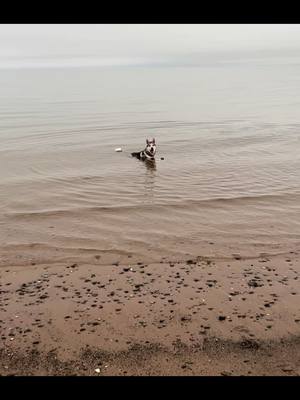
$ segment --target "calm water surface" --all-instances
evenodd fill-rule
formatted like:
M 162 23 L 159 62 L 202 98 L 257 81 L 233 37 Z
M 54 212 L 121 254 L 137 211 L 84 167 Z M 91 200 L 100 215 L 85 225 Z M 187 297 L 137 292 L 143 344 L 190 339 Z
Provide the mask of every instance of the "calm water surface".
M 202 67 L 60 68 L 0 70 L 0 229 L 0 245 L 3 249 L 34 245 L 50 249 L 78 248 L 144 254 L 147 250 L 154 254 L 205 254 L 209 251 L 222 255 L 238 251 L 269 251 L 278 252 L 297 247 L 300 241 L 300 70 L 298 65 L 252 64 Z M 147 137 L 156 137 L 158 148 L 156 165 L 152 167 L 131 158 L 130 152 L 141 150 Z M 122 147 L 123 153 L 115 153 L 115 147 Z

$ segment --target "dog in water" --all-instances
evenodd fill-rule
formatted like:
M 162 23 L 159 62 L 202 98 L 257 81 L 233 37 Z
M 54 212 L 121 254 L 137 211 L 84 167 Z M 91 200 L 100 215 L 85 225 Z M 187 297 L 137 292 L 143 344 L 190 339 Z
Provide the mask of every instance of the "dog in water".
M 152 140 L 146 139 L 146 145 L 145 149 L 139 152 L 135 152 L 131 153 L 132 156 L 137 158 L 142 161 L 155 161 L 156 145 L 154 137 Z

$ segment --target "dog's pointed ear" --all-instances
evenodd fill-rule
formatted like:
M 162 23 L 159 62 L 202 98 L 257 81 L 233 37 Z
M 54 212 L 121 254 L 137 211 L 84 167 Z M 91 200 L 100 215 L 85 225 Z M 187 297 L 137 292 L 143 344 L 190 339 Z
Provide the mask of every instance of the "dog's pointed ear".
M 152 139 L 152 140 L 155 145 L 155 138 Z
M 147 138 L 146 140 L 146 144 L 149 144 L 149 140 Z

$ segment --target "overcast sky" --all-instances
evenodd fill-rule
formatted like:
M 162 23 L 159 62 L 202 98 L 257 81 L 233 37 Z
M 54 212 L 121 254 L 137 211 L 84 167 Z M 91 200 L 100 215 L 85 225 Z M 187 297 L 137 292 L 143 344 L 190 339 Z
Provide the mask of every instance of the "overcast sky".
M 18 25 L 8 25 L 2 24 L 0 28 L 0 66 L 15 65 L 42 65 L 46 58 L 48 63 L 61 64 L 72 62 L 79 62 L 83 64 L 123 64 L 153 62 L 170 59 L 177 60 L 209 52 L 216 54 L 239 52 L 250 53 L 255 51 L 284 52 L 296 52 L 300 50 L 300 25 L 287 24 L 277 25 L 268 24 L 264 25 L 200 24 L 108 24 L 95 25 L 55 24 L 32 25 L 28 24 Z

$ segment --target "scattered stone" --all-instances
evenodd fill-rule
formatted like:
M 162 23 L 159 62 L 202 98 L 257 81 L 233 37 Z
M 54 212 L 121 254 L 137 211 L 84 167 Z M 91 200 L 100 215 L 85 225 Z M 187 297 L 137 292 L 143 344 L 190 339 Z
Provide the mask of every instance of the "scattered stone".
M 262 287 L 263 285 L 260 281 L 259 283 L 256 279 L 252 279 L 248 281 L 248 286 L 253 287 Z
M 189 316 L 185 316 L 181 317 L 181 319 L 182 322 L 190 321 L 191 319 L 191 317 Z
M 220 374 L 223 376 L 230 376 L 233 374 L 230 372 L 226 371 L 222 371 Z
M 289 366 L 284 366 L 280 369 L 284 372 L 292 372 L 293 370 L 293 368 Z

